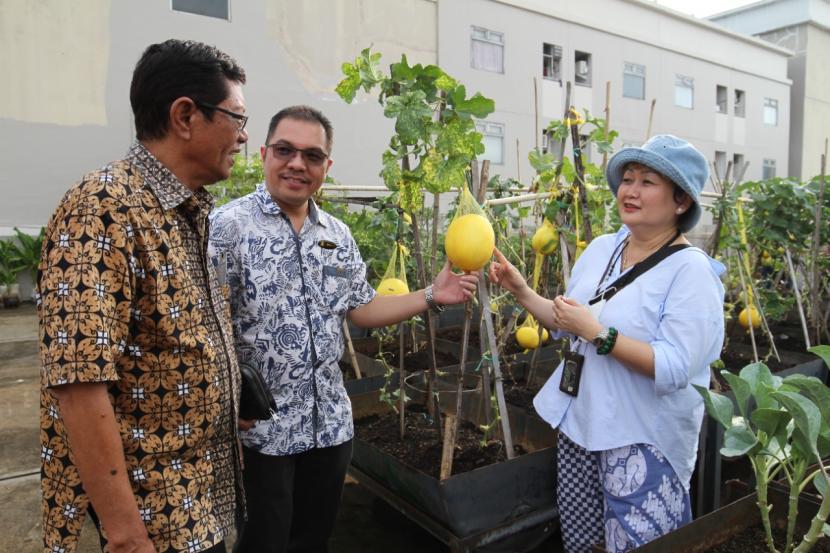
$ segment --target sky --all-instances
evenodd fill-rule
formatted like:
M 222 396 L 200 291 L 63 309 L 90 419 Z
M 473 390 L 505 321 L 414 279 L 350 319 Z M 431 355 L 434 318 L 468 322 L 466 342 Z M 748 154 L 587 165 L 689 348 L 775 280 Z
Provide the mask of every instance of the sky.
M 700 18 L 704 17 L 756 2 L 758 0 L 656 0 L 657 3 L 683 13 L 693 15 Z

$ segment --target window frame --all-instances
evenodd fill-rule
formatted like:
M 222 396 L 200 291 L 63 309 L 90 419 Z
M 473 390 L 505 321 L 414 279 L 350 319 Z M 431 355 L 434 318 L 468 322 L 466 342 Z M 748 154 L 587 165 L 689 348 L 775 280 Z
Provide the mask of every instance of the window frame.
M 694 109 L 694 79 L 695 78 L 680 74 L 675 74 L 674 95 L 674 106 L 692 110 Z M 678 88 L 685 88 L 691 91 L 690 100 L 690 104 L 688 106 L 678 103 Z M 689 84 L 688 86 L 684 86 L 687 80 Z
M 768 97 L 764 97 L 763 104 L 762 120 L 764 125 L 774 127 L 778 126 L 779 122 L 779 103 L 778 99 Z M 768 108 L 774 109 L 774 122 L 771 123 L 767 121 Z
M 505 74 L 505 62 L 504 57 L 505 39 L 504 32 L 495 31 L 476 25 L 471 25 L 470 44 L 470 67 L 473 69 L 501 74 Z M 487 67 L 476 65 L 475 46 L 477 42 L 483 44 L 487 44 L 493 46 L 497 46 L 501 48 L 501 64 L 499 70 L 492 69 Z M 479 32 L 484 36 L 476 36 Z
M 179 3 L 183 0 L 169 0 L 169 5 L 172 12 L 180 13 L 212 18 L 230 22 L 232 14 L 231 7 L 231 0 L 224 0 L 226 7 L 227 16 L 223 17 L 215 15 L 192 10 L 193 9 L 186 9 L 180 5 L 177 9 L 174 4 L 178 1 Z M 204 6 L 204 4 L 198 1 L 191 4 L 195 6 Z
M 562 83 L 562 73 L 563 49 L 561 46 L 551 43 L 543 42 L 543 68 L 542 75 L 543 79 L 550 80 L 556 82 Z M 550 64 L 552 73 L 552 77 L 544 74 L 548 65 L 548 59 L 550 59 Z M 552 50 L 551 54 L 547 52 L 548 46 Z
M 496 165 L 505 165 L 505 146 L 506 124 L 492 121 L 476 120 L 475 125 L 476 131 L 482 134 L 482 142 L 484 143 L 487 137 L 500 139 L 501 143 L 501 155 L 499 160 L 495 160 L 490 157 L 483 157 L 487 155 L 485 143 L 485 153 L 479 156 L 478 159 L 489 159 L 491 164 Z M 498 132 L 490 131 L 495 128 Z
M 646 95 L 646 66 L 643 64 L 636 64 L 638 63 L 624 61 L 622 93 L 623 97 L 631 99 L 644 100 Z M 626 77 L 632 77 L 641 79 L 642 83 L 642 96 L 633 96 L 626 94 Z M 637 74 L 636 70 L 638 67 L 643 71 Z
M 578 50 L 574 50 L 574 85 L 591 88 L 592 84 L 593 58 L 592 53 Z M 579 61 L 585 61 L 587 65 L 587 77 L 585 81 L 579 82 L 577 70 Z M 580 56 L 587 57 L 587 59 L 579 59 Z

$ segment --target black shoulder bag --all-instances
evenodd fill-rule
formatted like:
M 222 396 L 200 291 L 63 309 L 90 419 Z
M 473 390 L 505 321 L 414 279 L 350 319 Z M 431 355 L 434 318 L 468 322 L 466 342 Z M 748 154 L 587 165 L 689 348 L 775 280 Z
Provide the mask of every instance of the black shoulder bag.
M 266 420 L 275 417 L 276 403 L 259 371 L 248 364 L 239 363 L 241 378 L 241 397 L 239 411 L 239 418 L 246 420 Z

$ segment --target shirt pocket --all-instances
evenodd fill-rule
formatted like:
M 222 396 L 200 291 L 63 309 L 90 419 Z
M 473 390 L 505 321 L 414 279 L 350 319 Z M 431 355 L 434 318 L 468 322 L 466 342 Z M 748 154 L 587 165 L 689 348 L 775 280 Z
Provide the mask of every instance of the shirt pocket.
M 352 264 L 324 264 L 322 267 L 322 282 L 321 295 L 323 303 L 334 313 L 339 316 L 344 314 L 347 310 L 349 306 L 353 284 L 359 273 L 359 266 Z

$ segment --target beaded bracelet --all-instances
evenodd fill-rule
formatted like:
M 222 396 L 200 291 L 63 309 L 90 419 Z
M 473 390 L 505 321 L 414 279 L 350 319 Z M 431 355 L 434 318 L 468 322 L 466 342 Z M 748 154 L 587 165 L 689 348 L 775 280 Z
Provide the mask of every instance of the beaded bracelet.
M 608 327 L 608 337 L 604 341 L 597 349 L 597 355 L 606 355 L 611 352 L 615 345 L 618 334 L 618 330 L 613 327 Z

